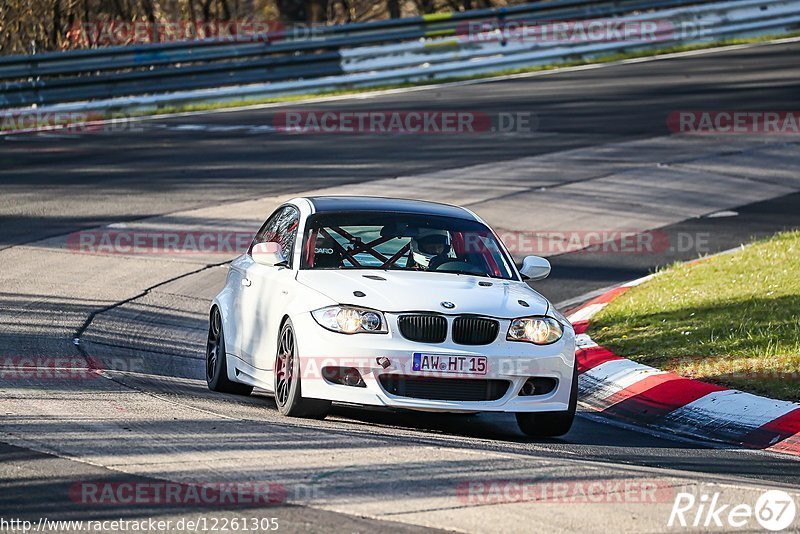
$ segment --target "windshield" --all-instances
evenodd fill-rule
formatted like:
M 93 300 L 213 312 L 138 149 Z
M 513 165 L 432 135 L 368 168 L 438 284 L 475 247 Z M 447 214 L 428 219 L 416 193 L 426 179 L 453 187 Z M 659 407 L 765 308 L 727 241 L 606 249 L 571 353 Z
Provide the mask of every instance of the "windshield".
M 515 279 L 509 258 L 503 252 L 491 230 L 481 223 L 463 219 L 415 214 L 358 212 L 354 213 L 324 213 L 312 216 L 307 224 L 301 269 L 359 269 L 429 271 L 464 274 L 504 279 Z

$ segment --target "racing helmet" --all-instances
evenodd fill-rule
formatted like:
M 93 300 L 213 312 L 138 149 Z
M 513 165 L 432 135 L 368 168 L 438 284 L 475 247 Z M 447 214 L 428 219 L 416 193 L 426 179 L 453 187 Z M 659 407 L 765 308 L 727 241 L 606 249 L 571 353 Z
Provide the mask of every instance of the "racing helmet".
M 431 259 L 437 256 L 446 256 L 450 251 L 450 238 L 449 233 L 445 230 L 421 230 L 419 234 L 411 239 L 410 246 L 414 262 L 418 265 L 427 268 L 429 267 Z

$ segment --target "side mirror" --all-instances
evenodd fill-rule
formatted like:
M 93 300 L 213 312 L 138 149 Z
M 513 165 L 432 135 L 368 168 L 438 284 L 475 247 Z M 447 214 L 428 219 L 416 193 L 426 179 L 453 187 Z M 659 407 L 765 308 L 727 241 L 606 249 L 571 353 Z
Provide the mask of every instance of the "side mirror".
M 533 281 L 540 280 L 547 278 L 551 270 L 551 265 L 547 259 L 537 256 L 528 256 L 524 258 L 522 267 L 520 271 L 522 275 Z
M 275 266 L 281 264 L 286 264 L 286 260 L 283 256 L 280 244 L 276 242 L 265 242 L 254 245 L 251 252 L 251 256 L 256 263 L 267 266 Z

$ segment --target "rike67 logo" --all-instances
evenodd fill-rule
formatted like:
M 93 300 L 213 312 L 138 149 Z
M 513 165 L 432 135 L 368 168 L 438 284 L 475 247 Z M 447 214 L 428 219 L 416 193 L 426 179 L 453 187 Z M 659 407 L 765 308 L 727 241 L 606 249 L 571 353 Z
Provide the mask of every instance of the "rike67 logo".
M 755 523 L 765 530 L 777 532 L 792 527 L 797 512 L 794 498 L 784 490 L 769 490 L 762 494 L 753 505 L 746 503 L 723 503 L 719 493 L 695 495 L 691 493 L 681 492 L 677 494 L 668 521 L 668 527 L 700 528 L 704 530 L 718 528 L 732 528 L 737 529 L 757 527 Z

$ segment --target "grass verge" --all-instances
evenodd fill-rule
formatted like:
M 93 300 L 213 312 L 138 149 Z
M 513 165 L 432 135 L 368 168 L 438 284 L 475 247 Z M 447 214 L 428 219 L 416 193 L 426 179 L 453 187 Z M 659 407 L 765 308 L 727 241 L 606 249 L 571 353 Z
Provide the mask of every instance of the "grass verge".
M 774 398 L 796 401 L 800 400 L 800 231 L 792 231 L 758 242 L 733 253 L 713 257 L 694 265 L 680 264 L 664 269 L 652 280 L 630 290 L 612 302 L 592 320 L 588 333 L 596 342 L 611 349 L 617 354 L 645 364 L 686 376 Z

